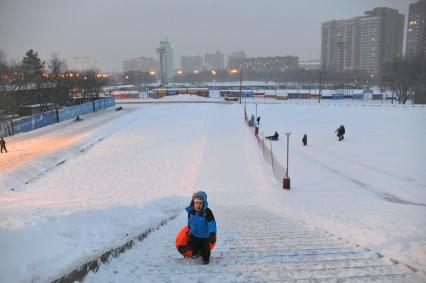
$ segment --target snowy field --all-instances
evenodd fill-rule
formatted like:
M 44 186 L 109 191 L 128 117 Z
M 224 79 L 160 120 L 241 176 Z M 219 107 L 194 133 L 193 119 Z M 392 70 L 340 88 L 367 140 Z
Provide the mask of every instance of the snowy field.
M 426 121 L 426 108 L 385 107 L 366 107 L 343 104 L 331 105 L 264 105 L 258 104 L 257 113 L 261 118 L 259 133 L 271 136 L 276 130 L 280 135 L 280 140 L 272 143 L 273 150 L 282 165 L 286 165 L 286 139 L 285 132 L 290 132 L 289 176 L 292 182 L 291 199 L 287 199 L 285 206 L 296 212 L 298 216 L 307 220 L 315 218 L 315 225 L 331 231 L 388 255 L 425 269 L 426 265 L 426 222 L 424 217 L 426 210 L 426 151 L 424 147 L 426 140 L 426 128 L 419 126 Z M 342 123 L 346 129 L 345 139 L 339 142 L 334 132 Z M 308 147 L 303 147 L 301 140 L 305 132 L 308 137 Z M 247 110 L 248 116 L 256 112 L 254 105 L 248 105 Z
M 258 112 L 261 118 L 261 131 L 269 135 L 276 129 L 282 137 L 284 131 L 291 131 L 290 148 L 290 175 L 293 189 L 285 192 L 263 159 L 252 133 L 244 123 L 242 106 L 238 104 L 174 104 L 124 105 L 125 110 L 117 112 L 110 110 L 84 116 L 82 123 L 65 122 L 6 139 L 10 153 L 0 155 L 0 282 L 46 282 L 57 278 L 110 249 L 118 247 L 158 222 L 178 216 L 172 226 L 185 226 L 183 210 L 192 192 L 201 189 L 208 193 L 213 213 L 216 207 L 261 207 L 264 211 L 302 221 L 313 228 L 317 228 L 410 265 L 426 272 L 426 176 L 425 172 L 426 108 L 376 107 L 292 104 L 258 105 Z M 152 233 L 146 241 L 145 248 L 155 250 L 162 238 L 173 249 L 174 233 L 166 234 L 160 231 Z M 88 275 L 89 282 L 105 282 L 112 275 L 106 271 Z M 344 142 L 337 141 L 333 130 L 343 123 L 347 131 Z M 282 139 L 274 144 L 275 154 L 284 160 L 284 144 Z M 120 264 L 121 257 L 110 262 L 118 268 L 126 268 L 126 261 Z M 308 133 L 308 147 L 302 147 L 300 140 L 304 133 Z M 254 105 L 248 105 L 248 114 L 255 113 Z M 219 234 L 222 220 L 217 218 Z M 180 258 L 173 250 L 174 258 Z

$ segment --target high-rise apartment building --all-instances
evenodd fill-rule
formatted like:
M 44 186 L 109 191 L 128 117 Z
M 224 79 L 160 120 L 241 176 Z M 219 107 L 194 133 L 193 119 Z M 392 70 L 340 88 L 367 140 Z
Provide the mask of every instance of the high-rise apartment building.
M 123 68 L 124 72 L 135 71 L 148 72 L 155 71 L 153 72 L 158 72 L 159 68 L 159 63 L 154 58 L 148 57 L 141 57 L 137 58 L 134 58 L 129 60 L 125 60 L 123 63 Z
M 200 71 L 203 67 L 203 60 L 202 56 L 182 56 L 181 59 L 181 68 L 183 72 L 187 73 L 195 71 Z
M 407 36 L 406 55 L 411 58 L 419 56 L 426 56 L 426 0 L 422 0 L 415 3 L 409 5 L 409 12 L 407 30 Z
M 365 16 L 360 18 L 359 22 L 360 28 L 360 69 L 365 71 L 372 75 L 372 77 L 376 77 L 380 75 L 384 64 L 396 56 L 402 56 L 403 37 L 404 27 L 404 15 L 399 14 L 398 10 L 383 7 L 379 7 L 371 11 L 366 11 Z
M 350 70 L 363 70 L 372 76 L 377 78 L 381 73 L 384 64 L 396 56 L 401 56 L 402 54 L 404 19 L 404 15 L 399 14 L 398 10 L 383 7 L 379 7 L 371 11 L 366 11 L 365 16 L 336 21 L 335 20 L 326 22 L 322 24 L 321 45 L 321 64 L 323 70 L 341 71 Z
M 224 68 L 225 63 L 224 58 L 224 54 L 223 54 L 219 51 L 215 52 L 217 53 L 209 54 L 205 54 L 204 59 L 204 63 L 206 68 L 208 69 L 223 70 Z
M 321 64 L 325 70 L 339 71 L 359 69 L 359 27 L 358 18 L 354 18 L 345 20 L 334 20 L 326 22 L 322 24 L 321 45 Z
M 160 46 L 156 49 L 157 54 L 159 55 L 160 67 L 160 77 L 161 83 L 166 83 L 172 79 L 175 75 L 174 54 L 175 45 L 167 40 L 160 42 Z

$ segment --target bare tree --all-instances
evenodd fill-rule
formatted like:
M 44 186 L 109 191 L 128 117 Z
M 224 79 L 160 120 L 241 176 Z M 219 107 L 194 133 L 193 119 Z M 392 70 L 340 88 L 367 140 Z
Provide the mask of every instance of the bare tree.
M 399 103 L 405 104 L 408 99 L 412 98 L 418 86 L 422 81 L 424 77 L 425 73 L 425 66 L 426 62 L 424 58 L 416 58 L 410 59 L 406 58 L 396 57 L 385 65 L 384 79 L 385 83 L 391 87 L 395 92 L 397 96 Z
M 49 72 L 45 78 L 45 85 L 49 100 L 51 102 L 55 103 L 57 106 L 64 103 L 64 98 L 65 100 L 64 93 L 68 98 L 69 90 L 72 85 L 65 80 L 64 79 L 64 74 L 67 70 L 67 66 L 65 60 L 61 59 L 57 53 L 51 55 L 51 57 L 48 63 L 48 68 Z

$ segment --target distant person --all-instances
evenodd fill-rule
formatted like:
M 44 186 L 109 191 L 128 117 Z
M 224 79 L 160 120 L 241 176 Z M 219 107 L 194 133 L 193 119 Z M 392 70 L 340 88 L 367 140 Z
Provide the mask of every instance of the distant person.
M 307 134 L 304 134 L 303 139 L 302 137 L 302 142 L 305 147 L 307 144 Z
M 340 125 L 340 127 L 336 129 L 337 136 L 339 139 L 339 141 L 343 140 L 344 138 L 345 131 L 345 127 L 342 125 Z
M 259 126 L 260 125 L 260 121 L 261 117 L 259 115 L 256 120 L 257 120 L 257 125 Z
M 248 124 L 250 127 L 254 127 L 255 123 L 255 118 L 253 114 L 252 113 L 250 120 L 249 119 Z
M 270 136 L 267 136 L 266 139 L 273 140 L 273 141 L 277 141 L 279 137 L 279 133 L 278 135 L 277 131 L 275 131 L 274 135 Z
M 3 154 L 3 149 L 6 153 L 8 152 L 6 148 L 6 142 L 3 137 L 0 139 L 1 154 L 2 152 Z
M 74 120 L 74 122 L 77 122 L 82 121 L 82 120 L 78 114 L 77 116 Z

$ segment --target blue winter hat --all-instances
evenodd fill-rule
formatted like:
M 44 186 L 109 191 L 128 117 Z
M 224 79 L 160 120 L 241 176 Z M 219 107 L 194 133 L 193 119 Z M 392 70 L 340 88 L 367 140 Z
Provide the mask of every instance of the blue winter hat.
M 199 192 L 195 192 L 192 196 L 192 199 L 199 199 L 203 201 L 204 202 L 206 201 L 207 197 L 206 193 L 201 191 L 197 191 Z

